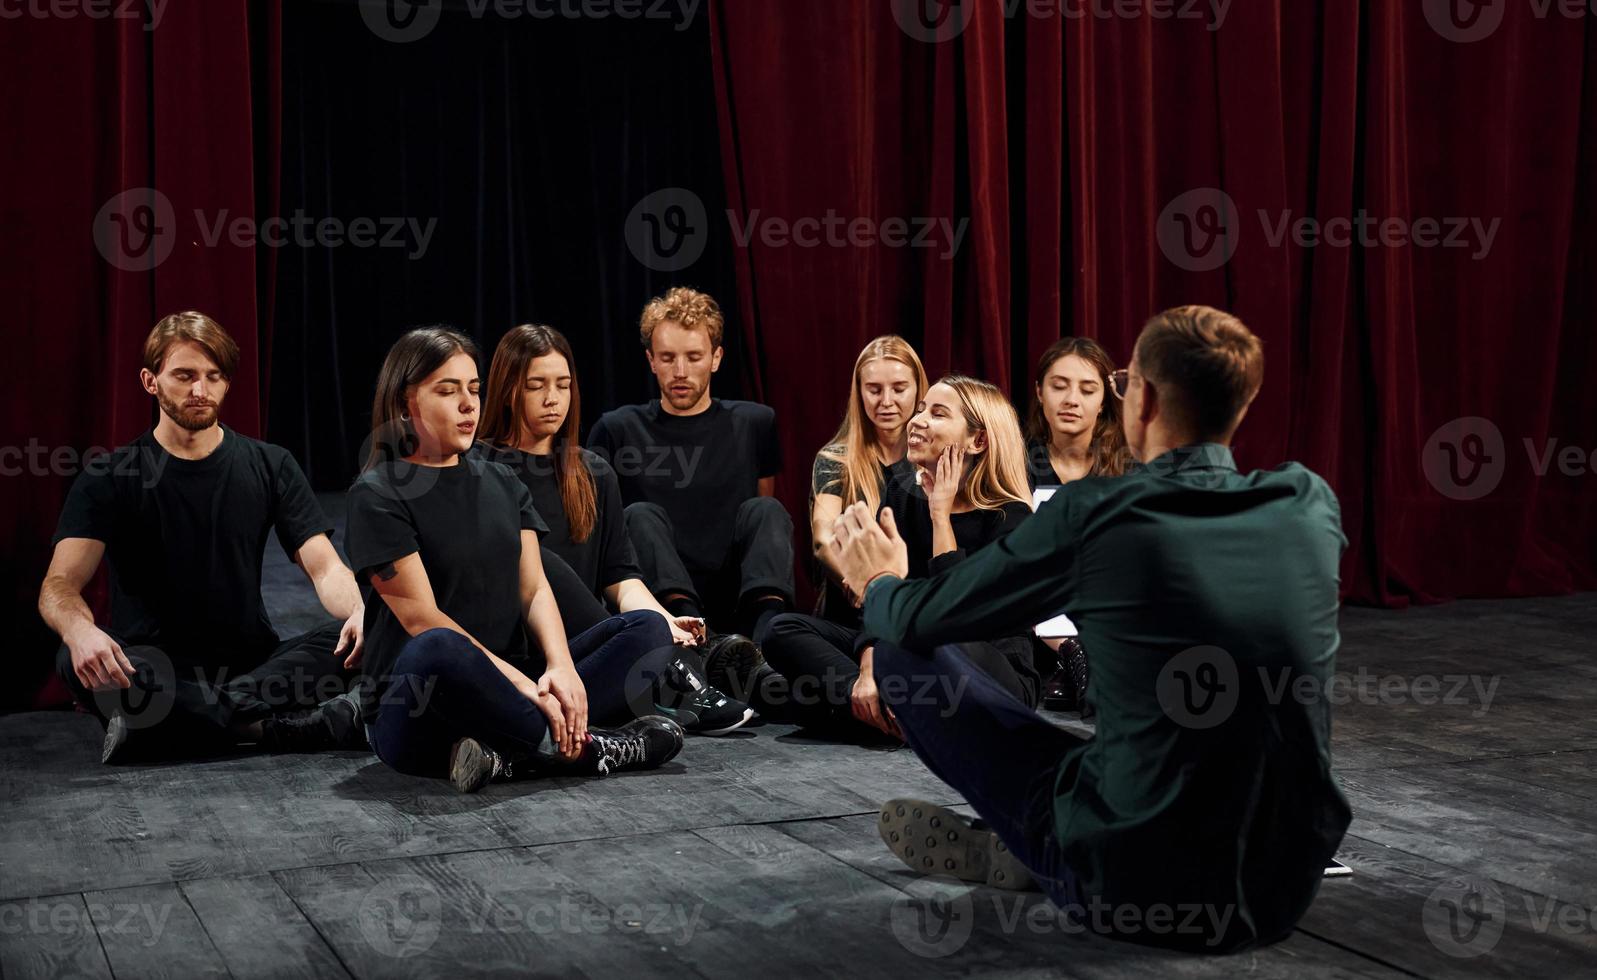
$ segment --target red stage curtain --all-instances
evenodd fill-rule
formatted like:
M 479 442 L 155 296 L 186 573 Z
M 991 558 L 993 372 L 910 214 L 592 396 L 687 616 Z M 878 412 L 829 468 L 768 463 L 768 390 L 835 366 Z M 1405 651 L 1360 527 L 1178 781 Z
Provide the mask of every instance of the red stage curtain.
M 1142 321 L 1161 308 L 1196 301 L 1240 314 L 1267 343 L 1268 380 L 1237 440 L 1244 468 L 1297 459 L 1324 475 L 1339 492 L 1349 540 L 1343 587 L 1354 598 L 1391 605 L 1450 597 L 1550 593 L 1597 586 L 1593 395 L 1591 181 L 1597 60 L 1586 20 L 1536 15 L 1536 5 L 1501 5 L 1506 20 L 1487 40 L 1459 44 L 1432 25 L 1422 4 L 1388 0 L 1279 0 L 1229 4 L 1223 24 L 1183 18 L 1026 16 L 1027 5 L 971 0 L 942 8 L 949 38 L 930 42 L 899 25 L 921 0 L 713 1 L 712 24 L 732 222 L 827 216 L 969 218 L 969 233 L 953 258 L 919 248 L 803 248 L 753 238 L 739 255 L 741 321 L 762 393 L 778 411 L 790 463 L 782 497 L 797 516 L 805 512 L 804 468 L 841 418 L 852 359 L 869 337 L 896 330 L 917 341 L 931 373 L 955 369 L 1000 382 L 1025 404 L 1031 359 L 1060 334 L 1096 336 L 1124 361 Z M 1468 231 L 1469 248 L 1308 246 L 1277 238 L 1283 222 L 1359 217 L 1421 221 L 1475 220 L 1495 238 Z M 1480 416 L 1503 438 L 1484 470 L 1501 481 L 1478 499 L 1426 478 L 1444 424 Z M 1208 269 L 1180 244 L 1181 220 L 1197 218 L 1211 188 L 1230 196 L 1229 261 Z M 1557 452 L 1574 445 L 1584 453 L 1580 472 L 1560 473 Z M 1162 226 L 1160 217 L 1192 191 L 1205 196 Z M 1536 472 L 1549 439 L 1557 440 L 1551 468 Z M 1066 3 L 1075 12 L 1115 5 Z
M 278 147 L 257 142 L 275 118 L 278 0 L 210 0 L 165 5 L 158 25 L 115 17 L 68 16 L 28 17 L 0 28 L 0 131 L 6 151 L 6 234 L 0 236 L 0 260 L 12 322 L 7 325 L 7 367 L 17 378 L 5 387 L 4 446 L 24 451 L 5 458 L 6 561 L 0 582 L 10 609 L 32 610 L 62 500 L 84 449 L 121 445 L 150 426 L 153 406 L 138 381 L 143 338 L 161 316 L 193 307 L 216 317 L 240 343 L 244 360 L 225 407 L 228 424 L 247 434 L 258 435 L 264 415 L 264 365 L 255 246 L 230 244 L 225 223 L 257 215 L 257 199 L 275 201 L 275 170 L 257 176 L 257 153 L 275 159 Z M 28 651 L 54 647 L 55 639 L 29 611 L 11 643 Z M 149 235 L 146 206 L 162 198 L 140 192 L 109 216 L 101 210 L 122 193 L 151 188 L 162 194 L 172 209 L 156 208 L 156 233 Z M 6 704 L 33 691 L 28 679 L 9 686 Z M 252 99 L 253 72 L 271 88 Z M 207 239 L 220 219 L 225 231 L 214 246 Z M 42 662 L 29 656 L 30 672 Z

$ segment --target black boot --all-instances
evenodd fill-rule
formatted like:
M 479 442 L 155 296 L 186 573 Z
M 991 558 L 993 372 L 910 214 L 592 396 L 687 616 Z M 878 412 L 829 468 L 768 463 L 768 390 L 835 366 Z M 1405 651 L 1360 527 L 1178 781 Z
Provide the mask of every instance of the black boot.
M 364 750 L 369 748 L 358 705 L 353 695 L 343 694 L 328 700 L 310 710 L 272 715 L 262 720 L 261 748 L 274 753 L 305 753 L 339 749 Z
M 1048 710 L 1064 712 L 1080 711 L 1084 720 L 1091 718 L 1095 713 L 1087 699 L 1089 668 L 1087 656 L 1083 647 L 1077 638 L 1066 638 L 1058 651 L 1060 666 L 1045 683 L 1043 697 L 1043 707 Z

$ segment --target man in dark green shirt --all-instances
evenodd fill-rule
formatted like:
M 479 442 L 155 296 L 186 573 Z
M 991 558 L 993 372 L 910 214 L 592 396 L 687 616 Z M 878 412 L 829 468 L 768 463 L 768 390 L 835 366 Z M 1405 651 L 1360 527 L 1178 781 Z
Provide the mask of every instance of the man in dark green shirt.
M 1322 479 L 1296 463 L 1243 475 L 1236 470 L 1228 444 L 1263 379 L 1259 340 L 1235 318 L 1210 308 L 1186 307 L 1155 316 L 1140 337 L 1131 368 L 1113 377 L 1129 444 L 1143 465 L 1121 478 L 1089 478 L 1067 485 L 1028 522 L 944 576 L 901 581 L 902 551 L 890 513 L 878 524 L 858 508 L 840 517 L 836 547 L 849 587 L 864 595 L 865 628 L 890 641 L 876 647 L 877 684 L 913 748 L 941 778 L 963 793 L 984 821 L 974 826 L 942 807 L 892 800 L 882 811 L 883 838 L 910 867 L 1014 888 L 1034 877 L 1054 901 L 1092 929 L 1148 944 L 1219 952 L 1280 940 L 1306 912 L 1349 821 L 1349 809 L 1331 774 L 1328 686 L 1338 645 L 1338 564 L 1344 545 L 1336 497 Z M 1089 697 L 1098 711 L 1096 737 L 1084 742 L 1052 725 L 974 671 L 951 645 L 1040 621 L 1067 609 L 1094 661 Z

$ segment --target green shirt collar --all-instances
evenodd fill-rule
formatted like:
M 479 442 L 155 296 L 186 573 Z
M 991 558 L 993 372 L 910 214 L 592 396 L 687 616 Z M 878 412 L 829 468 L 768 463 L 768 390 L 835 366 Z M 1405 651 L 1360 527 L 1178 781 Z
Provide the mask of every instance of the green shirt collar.
M 1236 472 L 1237 468 L 1233 454 L 1228 446 L 1216 443 L 1198 443 L 1170 450 L 1156 458 L 1136 466 L 1133 470 L 1158 476 L 1173 477 L 1189 473 L 1206 473 L 1216 470 Z

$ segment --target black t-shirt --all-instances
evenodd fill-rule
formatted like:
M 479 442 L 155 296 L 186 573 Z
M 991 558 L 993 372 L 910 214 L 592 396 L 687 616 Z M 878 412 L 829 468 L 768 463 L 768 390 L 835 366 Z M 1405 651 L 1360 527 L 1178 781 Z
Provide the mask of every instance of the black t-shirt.
M 685 417 L 668 414 L 656 399 L 644 405 L 625 406 L 599 417 L 589 436 L 589 447 L 610 463 L 618 478 L 622 498 L 626 503 L 649 502 L 662 506 L 677 529 L 677 551 L 690 571 L 720 570 L 728 557 L 737 508 L 758 494 L 758 480 L 776 475 L 782 467 L 773 409 L 753 402 L 713 400 L 706 412 Z
M 1060 486 L 1064 483 L 1053 468 L 1047 443 L 1031 439 L 1026 445 L 1026 455 L 1028 479 L 1031 489 L 1035 490 L 1038 487 Z
M 527 490 L 507 467 L 467 454 L 454 467 L 424 468 L 401 460 L 379 464 L 358 476 L 348 492 L 347 554 L 366 596 L 362 705 L 366 719 L 371 721 L 395 659 L 410 636 L 371 584 L 371 575 L 377 569 L 414 553 L 420 556 L 439 610 L 446 614 L 486 648 L 534 677 L 541 674 L 526 633 L 520 586 L 521 530 L 548 533 Z
M 67 497 L 53 542 L 82 537 L 104 542 L 111 570 L 112 608 L 109 632 L 124 645 L 156 645 L 175 659 L 211 666 L 254 667 L 280 643 L 261 598 L 261 568 L 268 535 L 275 530 L 282 548 L 292 557 L 314 535 L 331 533 L 331 525 L 292 455 L 280 447 L 245 437 L 224 426 L 222 442 L 202 460 L 185 460 L 167 453 L 151 431 L 86 467 Z
M 818 614 L 829 621 L 856 628 L 860 626 L 860 611 L 853 606 L 844 590 L 817 562 L 816 573 L 824 582 Z M 811 492 L 809 501 L 812 514 L 815 498 L 824 494 L 843 497 L 843 463 L 822 453 L 817 455 L 812 470 Z M 879 463 L 878 501 L 885 498 L 880 492 L 885 487 L 893 472 L 892 466 Z M 857 501 L 852 499 L 843 499 L 845 509 Z M 842 449 L 834 445 L 828 449 Z
M 915 468 L 905 459 L 891 468 L 885 494 L 885 505 L 893 508 L 896 525 L 908 548 L 910 578 L 930 577 L 940 573 L 986 545 L 1008 534 L 1032 515 L 1028 504 L 1015 501 L 1007 503 L 997 510 L 975 510 L 951 515 L 950 521 L 958 548 L 954 551 L 932 558 L 932 528 L 929 504 L 925 493 L 915 481 Z
M 584 542 L 573 542 L 552 455 L 540 455 L 478 443 L 474 451 L 486 459 L 504 464 L 513 471 L 530 492 L 535 509 L 550 530 L 541 539 L 542 545 L 566 561 L 590 591 L 598 597 L 603 589 L 627 579 L 642 579 L 642 572 L 632 546 L 625 533 L 622 499 L 616 474 L 608 463 L 591 451 L 581 449 L 581 458 L 595 485 L 596 523 Z

